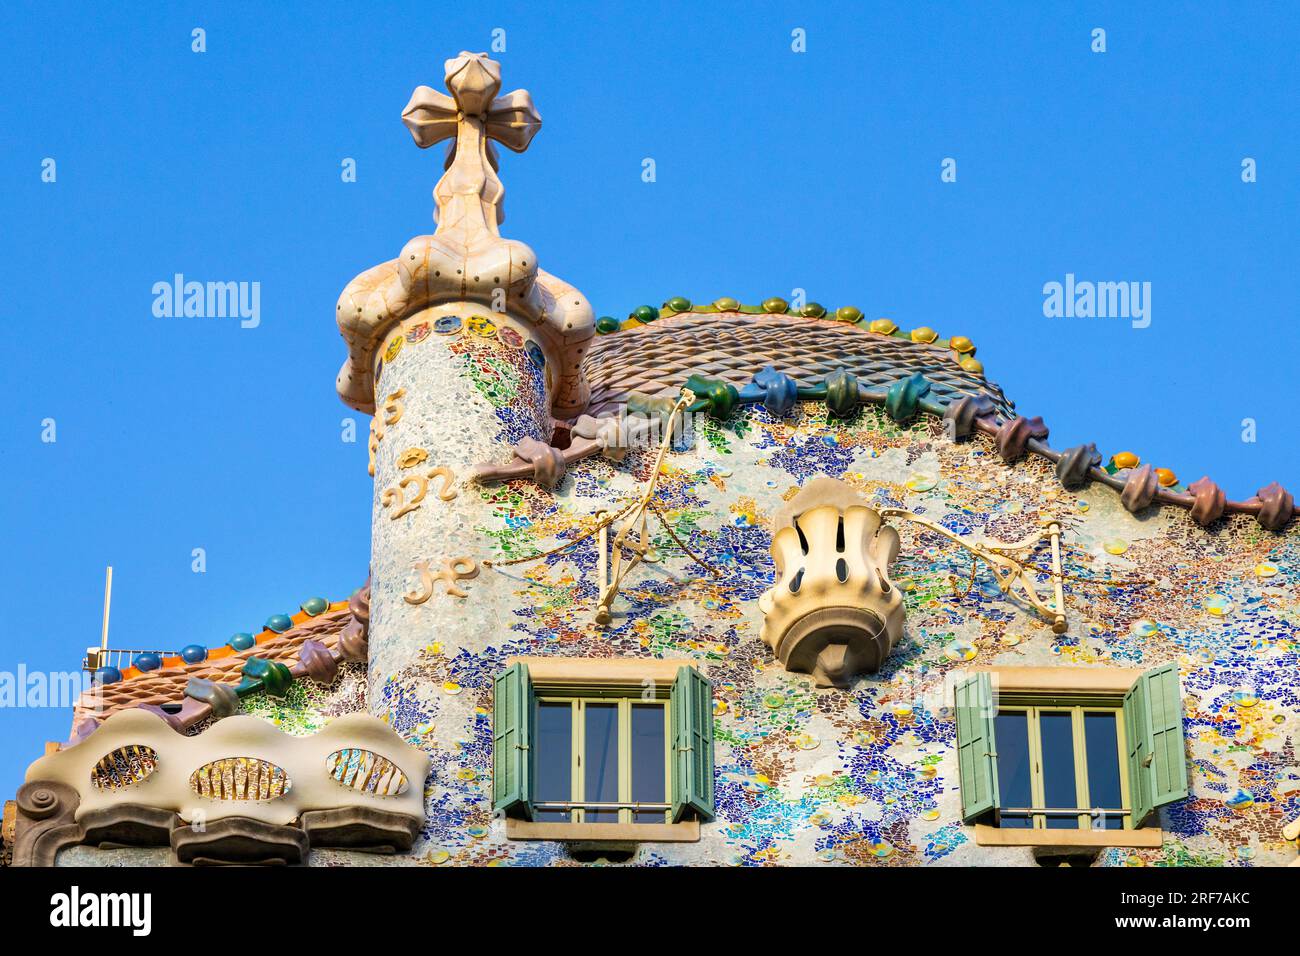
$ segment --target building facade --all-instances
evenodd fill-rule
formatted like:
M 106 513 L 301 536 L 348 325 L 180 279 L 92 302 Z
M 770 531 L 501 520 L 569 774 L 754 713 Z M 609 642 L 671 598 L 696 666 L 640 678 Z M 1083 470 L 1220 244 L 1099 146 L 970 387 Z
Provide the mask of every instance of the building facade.
M 345 600 L 313 598 L 222 645 L 93 660 L 99 681 L 76 710 L 71 738 L 34 762 L 5 820 L 14 865 L 262 862 L 445 865 L 1293 865 L 1300 812 L 1297 686 L 1300 552 L 1293 497 L 1276 483 L 1234 503 L 1207 477 L 1189 483 L 1126 452 L 1052 448 L 1044 420 L 1022 414 L 991 380 L 959 329 L 902 328 L 850 306 L 678 298 L 599 320 L 576 287 L 544 271 L 529 245 L 500 236 L 503 195 L 495 143 L 522 153 L 542 124 L 526 91 L 502 94 L 499 67 L 482 53 L 446 61 L 446 94 L 419 86 L 402 116 L 420 147 L 449 142 L 448 168 L 435 189 L 438 227 L 346 285 L 336 318 L 349 352 L 336 383 L 343 402 L 372 416 L 367 465 L 374 477 L 372 547 L 366 584 Z

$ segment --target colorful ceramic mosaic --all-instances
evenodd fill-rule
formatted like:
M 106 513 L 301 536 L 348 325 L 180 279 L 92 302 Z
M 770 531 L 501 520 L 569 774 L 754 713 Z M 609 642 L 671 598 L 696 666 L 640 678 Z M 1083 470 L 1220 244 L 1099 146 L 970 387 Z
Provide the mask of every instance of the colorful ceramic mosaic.
M 321 729 L 329 720 L 347 713 L 365 712 L 366 666 L 359 664 L 344 664 L 339 669 L 338 676 L 332 684 L 322 685 L 312 681 L 298 681 L 291 686 L 284 697 L 276 698 L 266 694 L 255 695 L 244 701 L 243 712 L 267 720 L 283 731 L 296 736 L 309 736 Z
M 539 562 L 486 572 L 504 581 L 500 631 L 457 646 L 431 639 L 413 663 L 387 678 L 380 688 L 395 728 L 429 749 L 433 760 L 423 858 L 455 864 L 561 862 L 569 858 L 560 844 L 506 842 L 489 809 L 491 681 L 510 655 L 692 657 L 715 684 L 719 816 L 698 844 L 645 847 L 638 862 L 923 864 L 1025 862 L 1028 850 L 978 847 L 960 820 L 951 701 L 944 682 L 968 666 L 1099 665 L 1148 668 L 1174 660 L 1182 672 L 1193 777 L 1192 797 L 1161 814 L 1166 838 L 1162 850 L 1107 850 L 1105 864 L 1291 862 L 1295 850 L 1280 837 L 1281 826 L 1300 811 L 1300 785 L 1292 745 L 1300 711 L 1293 680 L 1299 650 L 1294 577 L 1300 546 L 1239 516 L 1212 532 L 1200 530 L 1179 510 L 1138 521 L 1108 488 L 1091 489 L 1086 511 L 1039 458 L 1006 466 L 985 436 L 953 444 L 933 418 L 901 427 L 875 406 L 849 419 L 832 418 L 821 403 L 806 402 L 785 419 L 753 406 L 720 423 L 703 419 L 695 448 L 670 455 L 660 479 L 660 499 L 679 538 L 722 574 L 710 579 L 663 533 L 654 540 L 658 560 L 640 567 L 624 590 L 611 629 L 593 627 L 595 550 L 590 541 Z M 1064 523 L 1069 631 L 1061 635 L 1004 595 L 983 572 L 963 597 L 952 582 L 969 577 L 969 555 L 933 533 L 901 525 L 902 551 L 891 573 L 906 593 L 906 637 L 879 673 L 858 680 L 850 690 L 815 689 L 806 677 L 785 672 L 760 641 L 756 598 L 772 581 L 769 522 L 773 512 L 811 477 L 824 474 L 848 481 L 875 507 L 905 507 L 959 534 L 1014 541 L 1050 514 Z M 500 560 L 546 550 L 589 525 L 595 510 L 629 498 L 645 478 L 650 455 L 633 451 L 620 465 L 595 457 L 574 467 L 554 495 L 525 480 L 478 492 L 488 511 L 479 528 Z M 1143 585 L 1089 586 L 1088 579 L 1151 580 Z M 454 721 L 446 711 L 450 700 L 471 702 Z
M 545 377 L 533 373 L 546 365 L 542 350 L 535 341 L 523 337 L 504 317 L 444 315 L 434 320 L 433 326 L 442 338 L 442 343 L 456 360 L 451 364 L 457 377 L 463 377 L 488 404 L 499 424 L 495 440 L 509 445 L 534 433 L 540 410 L 544 419 L 547 402 Z M 389 338 L 380 370 L 376 375 L 377 395 L 388 392 L 398 362 L 409 364 L 413 361 L 412 347 L 421 347 L 429 336 L 429 321 L 417 321 L 396 332 Z M 437 338 L 430 340 L 430 347 L 438 347 Z

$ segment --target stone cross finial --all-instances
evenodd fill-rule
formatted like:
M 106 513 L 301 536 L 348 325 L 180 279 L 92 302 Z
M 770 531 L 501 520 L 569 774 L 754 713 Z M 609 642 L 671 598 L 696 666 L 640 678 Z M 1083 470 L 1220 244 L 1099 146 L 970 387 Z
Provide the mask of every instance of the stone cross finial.
M 445 82 L 451 97 L 424 86 L 417 86 L 401 116 L 418 146 L 424 148 L 454 136 L 446 161 L 446 172 L 435 187 L 437 233 L 469 249 L 499 236 L 498 226 L 504 219 L 502 204 L 504 188 L 496 174 L 498 162 L 492 139 L 517 152 L 524 152 L 542 124 L 528 91 L 517 90 L 500 97 L 500 64 L 481 53 L 461 52 L 458 57 L 445 61 Z
M 420 148 L 451 139 L 445 173 L 434 188 L 437 228 L 433 234 L 412 237 L 396 258 L 361 273 L 342 291 L 336 309 L 336 318 L 349 352 L 336 383 L 345 403 L 371 414 L 375 411 L 376 352 L 396 325 L 438 305 L 469 304 L 499 312 L 534 330 L 545 357 L 544 377 L 554 415 L 569 419 L 584 411 L 591 392 L 581 373 L 581 360 L 596 325 L 590 304 L 572 285 L 540 269 L 536 252 L 522 241 L 501 236 L 503 186 L 497 176 L 493 140 L 518 153 L 526 149 L 542 124 L 528 93 L 520 89 L 500 97 L 500 65 L 481 53 L 464 52 L 445 62 L 445 77 L 450 96 L 419 85 L 403 111 L 402 118 Z

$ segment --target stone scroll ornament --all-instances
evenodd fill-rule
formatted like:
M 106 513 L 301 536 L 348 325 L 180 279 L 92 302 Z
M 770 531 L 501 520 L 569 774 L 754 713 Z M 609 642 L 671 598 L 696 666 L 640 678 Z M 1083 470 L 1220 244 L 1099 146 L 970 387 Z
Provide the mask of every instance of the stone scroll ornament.
M 437 580 L 443 582 L 447 595 L 462 598 L 468 597 L 468 592 L 458 587 L 457 581 L 472 579 L 479 575 L 479 567 L 476 561 L 466 556 L 442 560 L 440 569 L 433 570 L 429 561 L 417 561 L 414 569 L 420 576 L 420 585 L 403 596 L 407 604 L 418 605 L 426 603 L 435 593 L 434 585 Z

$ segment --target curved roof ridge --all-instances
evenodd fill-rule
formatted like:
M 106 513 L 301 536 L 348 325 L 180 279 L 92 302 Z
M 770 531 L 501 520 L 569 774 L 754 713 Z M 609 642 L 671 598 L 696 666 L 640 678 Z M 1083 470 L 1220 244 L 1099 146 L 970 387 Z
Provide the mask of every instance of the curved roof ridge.
M 181 733 L 216 712 L 220 716 L 236 696 L 260 689 L 269 691 L 300 677 L 332 680 L 340 661 L 365 660 L 368 637 L 369 582 L 344 601 L 334 602 L 314 614 L 305 610 L 288 619 L 292 626 L 262 631 L 252 643 L 227 644 L 192 662 L 178 655 L 164 658 L 161 667 L 145 671 L 129 668 L 120 680 L 109 682 L 97 679 L 94 686 L 83 693 L 75 705 L 70 743 L 81 740 L 113 712 L 141 707 L 159 714 Z M 282 668 L 278 675 L 268 673 Z M 222 689 L 209 691 L 216 684 Z
M 743 307 L 724 302 L 727 308 L 709 307 L 666 313 L 654 310 L 656 317 L 644 322 L 635 318 L 618 334 L 604 333 L 589 347 L 582 369 L 592 393 L 586 413 L 598 417 L 625 401 L 630 393 L 664 394 L 689 374 L 710 375 L 739 386 L 748 382 L 752 373 L 767 365 L 781 370 L 807 388 L 837 369 L 847 369 L 868 385 L 883 386 L 914 372 L 923 372 L 937 394 L 949 397 L 985 394 L 1001 414 L 1014 414 L 1015 403 L 983 375 L 983 367 L 973 356 L 975 345 L 962 335 L 943 340 L 929 327 L 903 332 L 889 319 L 857 323 L 810 314 L 778 313 L 758 307 Z
M 965 370 L 974 374 L 983 375 L 983 364 L 975 356 L 977 349 L 969 337 L 958 335 L 942 338 L 933 328 L 922 326 L 904 331 L 891 319 L 882 317 L 868 320 L 856 306 L 844 306 L 830 310 L 815 301 L 796 306 L 779 297 L 772 297 L 755 306 L 745 305 L 730 297 L 721 297 L 708 304 L 696 304 L 681 296 L 668 299 L 659 308 L 645 304 L 632 310 L 626 320 L 621 321 L 605 315 L 596 321 L 597 336 L 643 328 L 659 320 L 670 320 L 686 314 L 701 315 L 731 313 L 739 315 L 770 316 L 776 321 L 786 317 L 836 324 L 923 345 L 933 345 L 951 350 L 953 360 Z
M 943 418 L 947 436 L 958 441 L 978 431 L 991 436 L 1001 458 L 1010 465 L 1029 452 L 1051 461 L 1063 486 L 1071 490 L 1094 480 L 1119 492 L 1125 508 L 1133 514 L 1153 505 L 1168 504 L 1187 509 L 1195 522 L 1204 527 L 1229 514 L 1251 514 L 1266 531 L 1282 531 L 1299 512 L 1292 494 L 1274 481 L 1245 501 L 1228 500 L 1223 490 L 1206 475 L 1182 489 L 1172 472 L 1142 463 L 1131 453 L 1116 454 L 1105 467 L 1094 442 L 1059 451 L 1047 444 L 1049 430 L 1042 418 L 1015 413 L 1009 402 L 1001 408 L 987 392 L 938 387 L 924 372 L 895 370 L 890 384 L 862 379 L 847 367 L 843 353 L 818 382 L 799 383 L 793 376 L 770 365 L 754 368 L 763 358 L 734 349 L 717 361 L 723 353 L 695 355 L 688 361 L 678 356 L 692 354 L 666 336 L 661 354 L 671 357 L 672 377 L 649 375 L 659 390 L 689 386 L 697 398 L 689 410 L 725 418 L 741 405 L 762 404 L 774 415 L 786 415 L 797 401 L 826 401 L 830 413 L 841 418 L 852 414 L 864 403 L 883 404 L 888 415 L 900 424 L 923 412 Z M 532 475 L 553 485 L 564 472 L 560 465 L 542 468 L 528 449 L 515 448 L 515 460 L 504 466 L 479 467 L 477 481 L 495 481 Z M 576 423 L 590 440 L 573 444 L 561 456 L 563 466 L 593 454 L 618 454 L 622 449 L 588 415 Z M 623 396 L 629 413 L 653 416 L 657 402 L 652 396 L 627 388 Z M 616 349 L 610 365 L 619 369 L 645 363 L 647 350 Z M 616 404 L 612 391 L 606 387 L 596 415 Z M 748 364 L 753 379 L 739 389 L 732 381 Z M 593 349 L 587 358 L 600 373 L 604 350 Z M 695 374 L 680 374 L 694 365 Z M 598 378 L 593 376 L 593 399 Z

